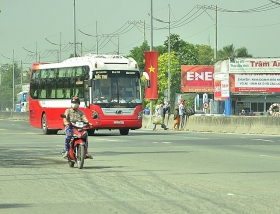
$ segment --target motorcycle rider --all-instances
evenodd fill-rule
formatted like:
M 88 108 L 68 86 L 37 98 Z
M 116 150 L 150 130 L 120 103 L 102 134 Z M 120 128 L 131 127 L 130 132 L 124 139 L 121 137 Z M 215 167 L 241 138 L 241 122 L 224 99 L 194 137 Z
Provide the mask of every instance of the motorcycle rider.
M 70 140 L 72 136 L 73 132 L 73 126 L 70 126 L 70 122 L 77 121 L 81 121 L 87 123 L 88 123 L 88 120 L 85 115 L 84 112 L 78 109 L 80 104 L 80 100 L 79 97 L 75 96 L 73 96 L 71 100 L 71 108 L 67 109 L 66 110 L 64 114 L 66 116 L 63 120 L 65 127 L 65 132 L 66 136 L 65 143 L 65 151 L 66 151 L 63 156 L 64 158 L 67 157 L 68 157 L 69 153 Z M 86 158 L 88 158 L 92 159 L 92 157 L 90 154 L 89 155 L 87 150 L 88 146 L 88 141 L 86 141 Z

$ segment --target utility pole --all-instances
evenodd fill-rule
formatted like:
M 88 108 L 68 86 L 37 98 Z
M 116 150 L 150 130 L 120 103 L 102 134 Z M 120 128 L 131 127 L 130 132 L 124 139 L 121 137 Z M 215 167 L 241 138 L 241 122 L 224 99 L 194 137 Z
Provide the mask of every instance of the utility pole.
M 217 4 L 215 7 L 215 42 L 214 47 L 215 45 L 214 50 L 214 65 L 217 61 L 217 18 L 218 20 L 217 15 Z
M 217 30 L 218 32 L 217 25 L 218 20 L 217 13 L 217 4 L 216 6 L 210 5 L 209 6 L 205 5 L 202 6 L 198 5 L 197 8 L 202 8 L 204 10 L 208 9 L 212 9 L 215 8 L 215 12 L 214 27 L 214 54 L 213 63 L 215 64 L 217 61 L 217 38 L 218 34 Z M 212 20 L 214 19 L 211 16 Z
M 76 57 L 77 56 L 76 51 L 76 21 L 75 6 L 75 0 L 74 1 L 74 57 Z
M 146 40 L 146 32 L 145 21 L 144 19 L 143 31 L 144 43 Z
M 37 51 L 37 41 L 36 43 L 36 48 L 35 52 L 28 50 L 27 49 L 23 47 L 24 50 L 30 53 L 31 53 L 35 54 L 35 58 L 36 62 L 40 62 L 40 53 L 39 56 L 39 61 L 37 61 L 38 54 Z M 34 55 L 33 56 L 34 58 Z
M 111 37 L 110 39 L 110 41 L 112 37 L 117 37 L 117 46 L 116 44 L 117 48 L 117 51 L 114 51 L 118 53 L 116 54 L 119 54 L 119 51 L 120 47 L 119 49 L 120 44 L 119 39 L 119 34 L 102 34 L 102 37 L 108 37 L 106 38 Z M 111 41 L 114 45 L 115 43 Z
M 78 29 L 82 34 L 92 37 L 96 37 L 96 46 L 97 48 L 96 53 L 98 56 L 99 50 L 98 44 L 99 42 L 98 37 L 99 35 L 97 33 L 97 21 L 96 24 L 96 36 L 94 36 L 90 34 L 85 33 L 79 29 Z M 101 36 L 102 38 L 102 35 Z
M 169 30 L 168 45 L 168 96 L 167 101 L 170 101 L 171 92 L 170 91 L 171 73 L 170 75 L 170 45 L 171 47 L 170 42 L 170 4 L 168 4 L 168 9 L 169 7 L 168 14 L 169 19 L 168 17 Z
M 153 49 L 153 0 L 151 0 L 151 42 L 150 51 L 154 50 Z
M 151 0 L 151 38 L 150 51 L 153 51 L 153 0 Z M 153 106 L 153 101 L 154 100 L 150 99 L 150 113 L 151 117 L 150 121 L 152 125 Z
M 58 44 L 52 42 L 46 38 L 45 39 L 50 43 L 54 45 L 59 45 L 60 46 L 59 51 L 58 63 L 59 62 L 61 61 L 61 31 L 60 33 L 60 43 Z
M 97 29 L 98 31 L 97 26 L 97 20 L 96 23 L 96 48 L 97 46 L 96 51 L 97 56 L 98 54 L 98 34 Z
M 0 86 L 2 82 L 2 62 L 0 65 Z
M 76 47 L 77 44 L 80 44 L 81 46 L 81 57 L 82 55 L 82 43 L 80 42 L 73 43 L 69 42 L 69 44 L 74 45 Z M 73 57 L 77 57 L 77 53 L 75 48 L 75 50 L 76 56 Z
M 170 18 L 170 4 L 168 4 L 168 22 L 164 21 L 160 19 L 152 17 L 156 20 L 156 21 L 164 23 L 168 23 L 168 36 L 169 34 L 168 39 L 168 86 L 166 98 L 167 100 L 165 101 L 170 101 L 171 94 L 170 91 L 171 73 L 170 75 L 170 54 L 171 50 L 170 52 L 171 47 L 170 49 L 171 44 L 169 43 L 171 43 L 170 38 L 170 23 L 171 25 Z
M 14 48 L 13 50 L 13 95 L 12 96 L 13 100 L 12 98 L 13 103 L 12 101 L 13 105 L 13 109 L 12 107 L 13 111 L 12 109 L 13 113 L 15 110 L 15 95 L 14 97 L 15 91 L 15 69 L 14 54 Z
M 21 79 L 21 88 L 22 90 L 23 80 L 23 72 L 22 68 L 23 70 L 22 63 L 22 59 L 21 61 L 21 71 L 20 75 Z

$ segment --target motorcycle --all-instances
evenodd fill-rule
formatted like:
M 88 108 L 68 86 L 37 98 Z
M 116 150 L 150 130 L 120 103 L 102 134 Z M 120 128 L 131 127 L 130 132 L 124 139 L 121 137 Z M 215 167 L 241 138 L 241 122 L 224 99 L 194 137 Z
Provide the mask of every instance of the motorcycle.
M 90 127 L 89 123 L 79 122 L 80 121 L 77 121 L 73 122 L 69 122 L 71 127 L 73 127 L 73 131 L 71 139 L 70 138 L 69 154 L 67 158 L 68 159 L 68 163 L 70 167 L 74 167 L 75 163 L 77 163 L 78 168 L 82 170 L 84 163 L 85 158 L 86 160 L 87 143 L 87 139 L 88 135 L 87 131 Z M 67 117 L 63 114 L 59 115 L 64 118 L 66 118 Z M 63 155 L 65 151 L 62 151 L 61 154 Z

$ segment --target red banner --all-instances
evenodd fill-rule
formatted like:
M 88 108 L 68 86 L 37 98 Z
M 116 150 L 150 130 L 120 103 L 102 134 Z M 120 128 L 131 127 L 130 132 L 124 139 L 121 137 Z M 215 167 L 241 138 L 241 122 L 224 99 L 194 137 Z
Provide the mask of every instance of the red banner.
M 181 68 L 181 92 L 214 92 L 214 76 L 213 78 L 214 70 L 214 66 L 196 65 L 182 65 Z
M 150 88 L 146 88 L 145 93 L 145 99 L 151 99 L 149 100 L 158 99 L 158 52 L 156 51 L 146 51 L 145 54 L 145 71 L 148 73 L 150 82 Z

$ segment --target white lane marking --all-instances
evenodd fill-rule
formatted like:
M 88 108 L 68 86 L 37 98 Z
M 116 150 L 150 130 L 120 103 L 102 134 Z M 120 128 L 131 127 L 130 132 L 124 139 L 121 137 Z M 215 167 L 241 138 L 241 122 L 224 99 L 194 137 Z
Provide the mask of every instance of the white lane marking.
M 273 140 L 261 139 L 252 139 L 250 140 L 260 141 L 273 142 L 275 142 Z
M 10 132 L 7 133 L 6 131 L 5 135 L 9 134 L 14 135 L 31 135 L 29 134 L 36 135 L 41 135 L 41 133 L 34 133 L 30 132 L 18 133 L 11 132 L 9 133 Z M 0 134 L 1 134 L 1 133 L 0 132 Z
M 171 142 L 153 142 L 151 143 L 158 144 L 156 143 L 169 144 L 173 142 Z
M 259 155 L 262 157 L 274 158 L 278 158 L 276 159 L 280 158 L 280 156 L 278 157 L 279 156 L 275 156 L 263 155 Z
M 185 137 L 183 138 L 196 139 L 209 139 L 211 138 L 206 138 L 194 137 Z
M 97 140 L 104 141 L 109 141 L 113 142 L 122 141 L 120 140 L 107 139 L 103 138 L 95 138 L 95 141 L 99 141 Z

